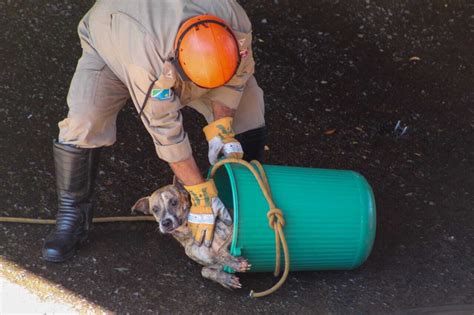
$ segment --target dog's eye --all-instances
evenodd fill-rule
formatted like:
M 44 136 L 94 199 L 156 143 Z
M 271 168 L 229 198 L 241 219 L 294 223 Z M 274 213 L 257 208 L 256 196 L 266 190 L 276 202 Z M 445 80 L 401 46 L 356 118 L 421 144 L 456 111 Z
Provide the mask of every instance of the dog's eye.
M 178 205 L 178 203 L 177 199 L 171 199 L 170 201 L 170 205 L 174 207 Z
M 158 213 L 159 212 L 159 208 L 157 206 L 153 206 L 152 210 L 154 213 Z

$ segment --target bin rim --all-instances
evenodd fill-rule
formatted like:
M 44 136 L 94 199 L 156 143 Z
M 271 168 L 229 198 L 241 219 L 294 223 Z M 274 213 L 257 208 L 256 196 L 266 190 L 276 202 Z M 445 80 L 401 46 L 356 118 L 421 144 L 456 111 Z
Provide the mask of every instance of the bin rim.
M 240 256 L 241 254 L 240 250 L 237 246 L 238 238 L 239 216 L 239 207 L 238 192 L 236 180 L 231 164 L 227 164 L 223 166 L 227 173 L 229 181 L 232 194 L 233 212 L 234 216 L 233 217 L 233 225 L 232 240 L 230 250 L 231 255 L 236 256 Z M 210 178 L 210 174 L 212 167 L 208 174 L 208 178 Z

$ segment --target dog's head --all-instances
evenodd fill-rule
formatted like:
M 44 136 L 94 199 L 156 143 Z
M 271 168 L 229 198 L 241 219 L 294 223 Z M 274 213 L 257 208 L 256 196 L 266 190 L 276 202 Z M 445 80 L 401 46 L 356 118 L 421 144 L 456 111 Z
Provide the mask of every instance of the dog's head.
M 190 205 L 189 194 L 175 177 L 173 185 L 168 185 L 157 190 L 150 196 L 139 199 L 132 208 L 132 212 L 138 211 L 147 214 L 153 215 L 159 224 L 159 228 L 162 233 L 171 233 L 179 227 L 183 225 L 187 222 L 187 217 L 189 213 Z

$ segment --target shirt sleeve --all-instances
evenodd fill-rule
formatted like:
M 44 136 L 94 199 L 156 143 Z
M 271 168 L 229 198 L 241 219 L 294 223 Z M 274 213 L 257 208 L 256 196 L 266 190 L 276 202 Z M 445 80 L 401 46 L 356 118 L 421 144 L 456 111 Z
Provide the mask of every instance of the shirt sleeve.
M 217 101 L 234 110 L 238 108 L 245 87 L 248 80 L 254 72 L 255 64 L 253 57 L 251 43 L 252 45 L 252 33 L 250 32 L 245 33 L 243 32 L 234 31 L 239 47 L 240 57 L 241 55 L 241 61 L 236 73 L 228 83 L 220 87 L 211 90 L 206 97 L 213 101 Z
M 181 111 L 182 106 L 178 96 L 174 94 L 175 73 L 171 65 L 165 62 L 162 73 L 157 81 L 153 85 L 153 81 L 149 83 L 148 98 L 144 97 L 145 103 L 142 115 L 142 119 L 147 130 L 150 134 L 154 142 L 157 154 L 163 160 L 169 163 L 178 162 L 187 159 L 192 155 L 192 151 L 188 137 L 183 127 L 183 121 Z
M 169 163 L 178 162 L 187 159 L 192 155 L 192 151 L 187 133 L 184 131 L 181 110 L 180 112 L 181 105 L 178 98 L 173 95 L 169 101 L 165 101 L 153 99 L 149 100 L 150 111 L 146 114 L 148 117 L 148 123 L 146 127 L 153 139 L 158 156 L 163 160 Z

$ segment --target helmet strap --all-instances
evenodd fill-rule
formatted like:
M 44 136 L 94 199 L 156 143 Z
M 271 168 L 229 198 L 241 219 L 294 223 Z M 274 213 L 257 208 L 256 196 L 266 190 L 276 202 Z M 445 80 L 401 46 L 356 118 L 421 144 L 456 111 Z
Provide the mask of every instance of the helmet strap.
M 177 57 L 171 57 L 169 60 L 171 63 L 175 68 L 178 74 L 182 81 L 186 81 L 187 82 L 191 81 L 192 82 L 191 80 L 186 74 L 182 68 L 179 62 Z M 176 53 L 178 52 L 175 52 L 175 56 L 177 56 Z

